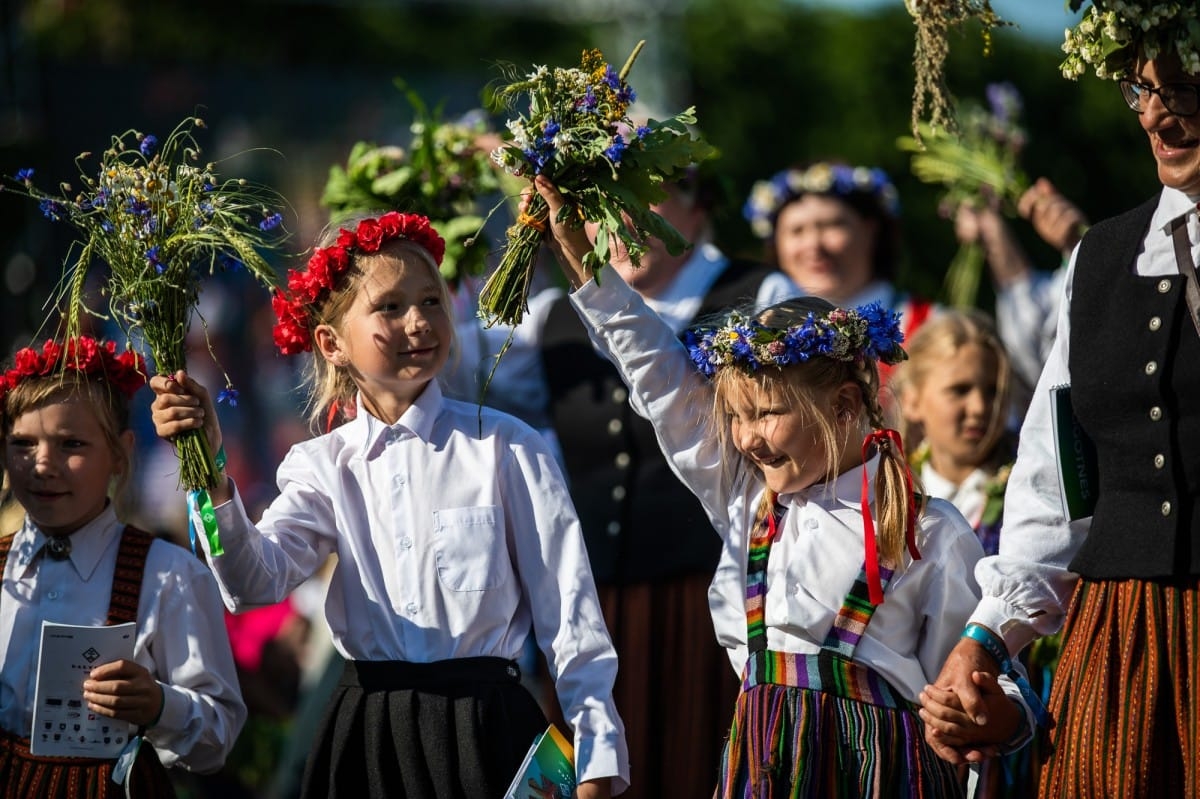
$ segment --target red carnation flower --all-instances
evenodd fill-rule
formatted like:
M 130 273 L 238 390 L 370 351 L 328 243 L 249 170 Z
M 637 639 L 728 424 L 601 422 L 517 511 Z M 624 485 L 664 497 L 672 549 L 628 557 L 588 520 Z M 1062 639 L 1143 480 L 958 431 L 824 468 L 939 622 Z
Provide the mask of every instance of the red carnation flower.
M 364 253 L 373 253 L 378 251 L 384 240 L 384 233 L 376 219 L 364 219 L 358 224 L 356 235 L 358 248 Z

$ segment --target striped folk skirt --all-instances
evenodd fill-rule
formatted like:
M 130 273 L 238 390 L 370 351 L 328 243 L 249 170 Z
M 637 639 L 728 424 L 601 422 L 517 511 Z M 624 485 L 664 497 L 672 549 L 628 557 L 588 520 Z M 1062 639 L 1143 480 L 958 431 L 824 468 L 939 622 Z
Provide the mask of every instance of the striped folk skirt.
M 1080 581 L 1073 596 L 1063 631 L 1063 651 L 1054 677 L 1050 709 L 1055 724 L 1050 736 L 1052 751 L 1042 773 L 1039 796 L 1046 798 L 1099 797 L 1106 799 L 1164 799 L 1200 797 L 1200 583 L 1173 585 L 1135 580 L 1098 582 Z
M 115 760 L 65 757 L 35 757 L 30 752 L 28 739 L 22 739 L 0 732 L 0 796 L 4 799 L 126 799 L 126 786 L 115 783 L 110 777 Z M 137 799 L 173 799 L 175 793 L 167 774 L 152 746 L 143 742 L 128 779 L 128 796 Z
M 548 723 L 536 700 L 520 682 L 520 671 L 514 662 L 499 658 L 485 657 L 414 663 L 387 661 L 347 661 L 339 684 L 335 690 L 305 768 L 302 799 L 487 799 L 504 795 L 535 736 L 545 731 Z
M 965 796 L 965 782 L 957 768 L 939 757 L 924 741 L 924 727 L 915 708 L 903 700 L 883 681 L 859 663 L 837 659 L 831 669 L 828 653 L 810 657 L 822 663 L 809 668 L 788 669 L 789 673 L 831 675 L 824 689 L 765 683 L 746 686 L 738 699 L 735 718 L 722 762 L 720 799 L 859 799 L 891 797 L 898 799 L 952 799 Z M 854 687 L 870 684 L 874 689 L 863 693 Z

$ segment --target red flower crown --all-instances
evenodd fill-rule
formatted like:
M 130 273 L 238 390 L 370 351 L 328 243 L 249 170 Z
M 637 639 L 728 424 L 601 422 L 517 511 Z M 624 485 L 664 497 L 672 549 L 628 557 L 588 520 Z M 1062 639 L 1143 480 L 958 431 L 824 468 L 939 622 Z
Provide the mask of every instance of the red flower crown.
M 311 329 L 313 317 L 310 311 L 327 298 L 351 263 L 350 252 L 375 253 L 388 241 L 400 238 L 410 240 L 425 249 L 440 267 L 445 250 L 445 241 L 431 226 L 428 218 L 418 214 L 406 214 L 392 211 L 375 218 L 368 218 L 359 222 L 354 232 L 341 228 L 334 245 L 316 249 L 303 271 L 289 270 L 287 277 L 287 292 L 277 288 L 272 298 L 272 306 L 278 320 L 273 330 L 274 343 L 285 356 L 312 350 Z
M 145 362 L 139 354 L 130 350 L 117 351 L 114 341 L 102 342 L 88 336 L 66 339 L 65 346 L 53 340 L 44 341 L 41 352 L 33 348 L 23 348 L 15 354 L 12 368 L 0 375 L 0 403 L 4 400 L 8 393 L 27 379 L 51 376 L 57 372 L 63 375 L 70 370 L 84 375 L 101 377 L 128 399 L 146 382 Z

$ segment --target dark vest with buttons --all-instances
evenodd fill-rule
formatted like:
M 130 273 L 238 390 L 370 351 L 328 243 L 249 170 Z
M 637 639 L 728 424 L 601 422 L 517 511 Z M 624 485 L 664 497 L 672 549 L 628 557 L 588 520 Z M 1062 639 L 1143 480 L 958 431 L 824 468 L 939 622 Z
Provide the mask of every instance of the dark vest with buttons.
M 544 327 L 542 355 L 549 390 L 552 420 L 562 448 L 571 494 L 579 514 L 593 574 L 600 585 L 649 581 L 686 574 L 711 573 L 716 569 L 721 543 L 696 497 L 674 476 L 660 450 L 651 425 L 631 410 L 627 390 L 616 369 L 594 350 L 584 326 L 565 296 L 553 304 Z M 706 295 L 694 319 L 702 319 L 727 308 L 753 301 L 763 279 L 773 271 L 765 265 L 734 260 L 724 269 Z
M 1168 580 L 1200 575 L 1200 522 L 1196 501 L 1200 485 L 1200 340 L 1186 307 L 1183 276 L 1142 277 L 1134 274 L 1134 262 L 1158 201 L 1157 197 L 1136 209 L 1091 227 L 1080 245 L 1072 287 L 1069 369 L 1075 414 L 1097 447 L 1099 487 L 1098 499 L 1088 536 L 1069 567 L 1086 578 Z

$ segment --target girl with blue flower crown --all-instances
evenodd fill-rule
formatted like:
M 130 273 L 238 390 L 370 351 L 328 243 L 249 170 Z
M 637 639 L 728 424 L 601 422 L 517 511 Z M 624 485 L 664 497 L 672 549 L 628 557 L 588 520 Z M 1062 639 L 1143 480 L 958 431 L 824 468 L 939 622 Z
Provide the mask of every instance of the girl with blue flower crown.
M 542 176 L 533 183 L 551 209 L 548 239 L 573 290 L 571 299 L 598 346 L 619 366 L 636 410 L 654 424 L 660 445 L 676 473 L 703 503 L 725 546 L 709 592 L 714 628 L 743 682 L 725 752 L 714 774 L 718 797 L 964 796 L 963 775 L 927 745 L 915 702 L 960 635 L 967 610 L 979 596 L 972 567 L 984 554 L 971 528 L 949 503 L 916 494 L 897 432 L 886 428 L 879 398 L 878 364 L 903 360 L 898 317 L 874 305 L 847 311 L 815 297 L 785 301 L 753 316 L 734 314 L 716 328 L 692 332 L 683 344 L 608 265 L 593 280 L 582 260 L 591 247 L 584 233 L 559 217 L 563 196 Z M 1028 737 L 1027 712 L 1013 683 L 992 677 L 979 687 L 988 699 L 989 724 L 963 731 L 981 747 L 1020 746 Z

